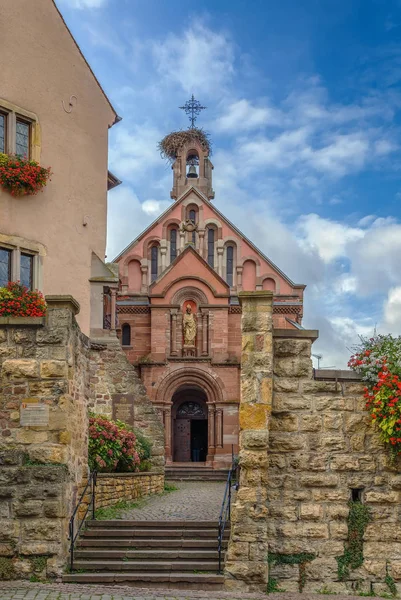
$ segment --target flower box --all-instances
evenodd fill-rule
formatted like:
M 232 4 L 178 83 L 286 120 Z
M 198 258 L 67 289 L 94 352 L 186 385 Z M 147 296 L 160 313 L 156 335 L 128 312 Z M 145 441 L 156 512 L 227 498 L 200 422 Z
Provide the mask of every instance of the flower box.
M 22 326 L 37 327 L 43 327 L 45 324 L 45 317 L 0 317 L 0 327 Z

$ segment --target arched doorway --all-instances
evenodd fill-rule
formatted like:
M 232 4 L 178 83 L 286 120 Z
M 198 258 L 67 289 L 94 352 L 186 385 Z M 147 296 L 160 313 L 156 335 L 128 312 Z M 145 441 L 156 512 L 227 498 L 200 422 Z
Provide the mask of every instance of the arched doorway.
M 207 457 L 208 449 L 208 423 L 207 398 L 205 392 L 200 388 L 196 386 L 183 386 L 176 391 L 172 398 L 172 404 L 173 462 L 205 462 Z

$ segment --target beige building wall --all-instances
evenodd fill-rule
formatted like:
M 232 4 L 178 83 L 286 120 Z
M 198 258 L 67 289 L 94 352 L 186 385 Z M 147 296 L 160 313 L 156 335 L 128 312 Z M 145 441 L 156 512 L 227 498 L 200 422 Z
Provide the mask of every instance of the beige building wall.
M 43 246 L 40 277 L 36 280 L 44 294 L 73 294 L 82 307 L 77 319 L 83 332 L 89 335 L 90 323 L 90 286 L 92 251 L 103 261 L 105 253 L 106 238 L 108 129 L 116 120 L 116 114 L 105 96 L 68 30 L 52 0 L 3 0 L 1 4 L 0 23 L 0 51 L 2 59 L 2 70 L 0 90 L 0 107 L 32 113 L 38 124 L 34 129 L 33 154 L 43 167 L 51 166 L 53 173 L 52 180 L 45 189 L 36 196 L 13 197 L 0 189 L 0 231 L 2 244 L 8 239 L 10 245 L 16 244 L 13 235 L 25 239 L 27 248 L 37 243 Z

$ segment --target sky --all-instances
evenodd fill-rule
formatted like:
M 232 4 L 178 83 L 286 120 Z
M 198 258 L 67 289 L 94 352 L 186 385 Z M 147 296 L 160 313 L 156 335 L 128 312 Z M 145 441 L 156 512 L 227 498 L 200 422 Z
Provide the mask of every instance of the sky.
M 171 203 L 172 169 L 159 155 L 156 144 L 169 132 L 189 126 L 184 112 L 178 109 L 192 94 L 207 107 L 197 123 L 210 133 L 213 143 L 215 205 L 296 283 L 306 284 L 303 326 L 321 331 L 312 351 L 323 356 L 319 364 L 343 369 L 360 335 L 370 337 L 375 332 L 401 334 L 401 88 L 401 0 L 204 0 L 198 3 L 174 0 L 57 0 L 58 7 L 122 121 L 109 131 L 109 168 L 124 183 L 109 193 L 107 260 L 111 260 Z

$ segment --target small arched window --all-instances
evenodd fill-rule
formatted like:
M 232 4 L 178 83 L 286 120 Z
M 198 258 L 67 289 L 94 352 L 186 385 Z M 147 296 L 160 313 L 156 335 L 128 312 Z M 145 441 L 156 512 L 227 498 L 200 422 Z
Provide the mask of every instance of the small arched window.
M 210 267 L 214 268 L 214 250 L 215 236 L 215 232 L 213 228 L 209 228 L 208 231 L 208 241 L 207 239 L 208 247 L 208 256 L 207 261 Z
M 130 346 L 131 344 L 131 328 L 129 324 L 124 324 L 122 327 L 122 345 L 125 346 Z
M 174 227 L 170 232 L 170 262 L 173 262 L 177 256 L 177 231 Z
M 227 246 L 226 253 L 226 279 L 229 286 L 232 287 L 233 285 L 233 277 L 234 255 L 234 250 L 233 246 Z
M 157 279 L 158 273 L 158 248 L 155 244 L 151 249 L 151 282 L 155 281 Z
M 192 208 L 189 212 L 189 218 L 195 225 L 196 223 L 196 211 L 193 209 Z M 194 245 L 196 242 L 196 233 L 194 230 L 192 233 L 192 241 Z

